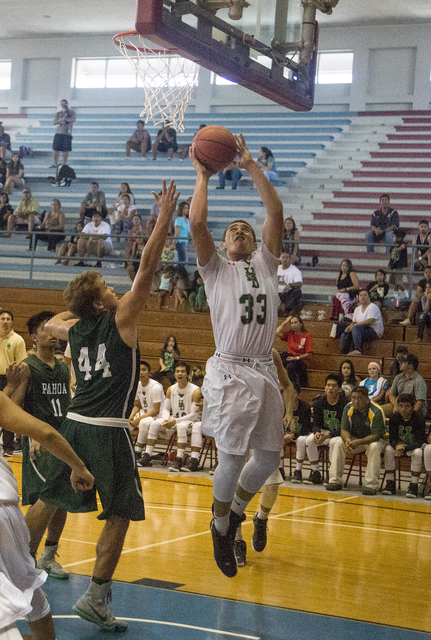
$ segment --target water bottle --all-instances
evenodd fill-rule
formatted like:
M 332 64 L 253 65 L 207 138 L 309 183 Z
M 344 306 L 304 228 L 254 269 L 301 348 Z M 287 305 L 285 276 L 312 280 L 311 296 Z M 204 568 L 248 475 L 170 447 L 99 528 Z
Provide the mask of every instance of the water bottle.
M 340 322 L 344 319 L 344 315 L 343 313 L 339 313 L 338 320 Z

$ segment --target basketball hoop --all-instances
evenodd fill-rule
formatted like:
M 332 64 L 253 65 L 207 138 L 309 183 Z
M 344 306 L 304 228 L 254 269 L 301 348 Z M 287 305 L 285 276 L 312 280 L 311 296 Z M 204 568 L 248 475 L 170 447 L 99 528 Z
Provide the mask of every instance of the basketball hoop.
M 193 90 L 197 83 L 198 66 L 195 62 L 177 55 L 174 50 L 164 49 L 152 49 L 145 44 L 144 39 L 137 31 L 129 31 L 116 34 L 113 38 L 114 43 L 119 51 L 130 63 L 135 69 L 141 80 L 145 95 L 145 104 L 140 116 L 147 123 L 151 120 L 156 127 L 168 120 L 177 131 L 184 131 L 184 116 L 192 96 Z

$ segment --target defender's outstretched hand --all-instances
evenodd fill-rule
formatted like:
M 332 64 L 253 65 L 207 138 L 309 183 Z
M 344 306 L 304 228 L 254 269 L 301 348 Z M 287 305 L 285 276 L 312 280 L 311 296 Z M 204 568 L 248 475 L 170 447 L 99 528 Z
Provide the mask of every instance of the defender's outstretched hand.
M 176 193 L 176 185 L 174 181 L 175 180 L 171 180 L 169 186 L 166 185 L 165 179 L 163 179 L 162 184 L 162 190 L 161 194 L 157 193 L 153 191 L 151 192 L 155 198 L 157 204 L 159 209 L 159 212 L 163 211 L 163 212 L 167 211 L 168 213 L 173 214 L 176 208 L 179 197 L 181 192 Z
M 235 136 L 237 143 L 238 155 L 238 159 L 235 164 L 238 168 L 242 168 L 246 169 L 249 164 L 254 162 L 250 152 L 247 147 L 243 134 Z

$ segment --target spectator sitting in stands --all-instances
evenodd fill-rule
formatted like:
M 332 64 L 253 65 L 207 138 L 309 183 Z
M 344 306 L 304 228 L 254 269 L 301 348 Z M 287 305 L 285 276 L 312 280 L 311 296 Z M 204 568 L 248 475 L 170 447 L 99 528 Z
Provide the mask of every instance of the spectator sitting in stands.
M 83 259 L 85 255 L 96 255 L 98 259 L 95 266 L 97 269 L 102 267 L 101 259 L 106 255 L 110 254 L 112 250 L 111 228 L 109 224 L 103 221 L 100 213 L 96 210 L 92 216 L 92 221 L 84 226 L 82 233 L 78 239 L 78 253 L 80 260 L 75 266 L 86 266 Z
M 350 401 L 351 393 L 352 389 L 360 382 L 360 378 L 356 375 L 355 371 L 354 366 L 351 360 L 343 360 L 340 365 L 338 374 L 341 382 L 341 389 L 344 393 L 348 401 Z
M 9 134 L 5 133 L 5 130 L 1 121 L 0 124 L 0 159 L 6 160 L 10 158 L 12 154 L 11 151 L 11 140 Z
M 385 417 L 381 408 L 376 404 L 369 401 L 367 388 L 358 385 L 352 392 L 352 399 L 344 409 L 341 424 L 341 438 L 335 442 L 329 474 L 329 483 L 326 488 L 329 491 L 338 491 L 342 489 L 342 479 L 347 451 L 353 454 L 365 452 L 368 461 L 365 476 L 365 487 L 362 491 L 362 495 L 374 495 L 378 492 L 381 462 L 381 453 L 386 443 L 383 439 L 385 435 Z
M 340 314 L 348 318 L 352 318 L 351 311 L 357 303 L 358 297 L 359 281 L 350 259 L 344 259 L 341 263 L 339 273 L 336 282 L 337 292 L 333 299 L 332 314 L 331 318 L 333 322 L 338 322 Z
M 385 296 L 389 293 L 389 285 L 386 281 L 386 273 L 384 269 L 378 269 L 375 274 L 375 281 L 370 282 L 367 286 L 367 290 L 370 296 L 370 300 L 374 303 L 381 309 L 383 305 Z
M 313 352 L 313 345 L 311 335 L 306 332 L 302 319 L 298 316 L 290 316 L 276 329 L 276 335 L 280 337 L 283 341 L 287 342 L 287 351 L 281 354 L 283 364 L 287 370 L 290 379 L 294 384 L 295 380 L 300 387 L 308 387 L 308 383 L 307 362 L 310 358 Z
M 291 255 L 284 251 L 281 255 L 281 263 L 278 267 L 277 273 L 278 283 L 278 292 L 281 303 L 283 306 L 282 315 L 287 316 L 294 312 L 299 313 L 300 309 L 300 302 L 302 294 L 301 290 L 303 279 L 300 270 L 291 263 Z
M 188 296 L 188 292 L 191 286 L 190 281 L 189 275 L 185 267 L 181 265 L 177 267 L 176 273 L 174 277 L 173 284 L 173 291 L 175 303 L 175 311 L 178 311 L 178 307 L 180 304 L 184 311 L 187 306 Z
M 161 350 L 159 360 L 159 369 L 152 374 L 152 378 L 160 382 L 164 376 L 168 378 L 171 384 L 175 384 L 174 365 L 180 360 L 180 352 L 175 335 L 168 335 Z
M 379 308 L 375 304 L 370 302 L 368 291 L 362 288 L 359 292 L 359 302 L 354 312 L 352 323 L 345 328 L 340 340 L 340 353 L 351 355 L 362 355 L 363 347 L 365 342 L 371 342 L 382 337 L 384 329 L 382 316 Z
M 128 194 L 130 198 L 130 202 L 133 206 L 135 204 L 135 200 L 134 195 L 130 188 L 129 184 L 126 182 L 122 182 L 120 185 L 120 190 L 112 205 L 109 210 L 109 216 L 111 217 L 116 211 L 118 206 L 122 204 L 122 197 L 124 194 Z M 155 202 L 154 205 L 157 206 Z M 161 195 L 161 191 L 160 193 L 159 195 Z
M 9 202 L 9 198 L 7 194 L 3 193 L 0 196 L 0 230 L 3 230 L 7 228 L 7 221 L 9 216 L 13 214 L 13 209 Z
M 131 149 L 139 153 L 140 152 L 142 157 L 145 157 L 147 153 L 152 147 L 151 141 L 151 137 L 149 133 L 145 128 L 145 123 L 141 120 L 137 120 L 137 127 L 130 138 L 126 143 L 126 158 L 130 157 L 130 153 Z
M 236 190 L 239 182 L 242 176 L 241 170 L 237 168 L 235 162 L 231 162 L 228 166 L 221 170 L 219 170 L 217 174 L 218 178 L 218 186 L 215 188 L 218 190 L 224 190 L 225 188 L 226 180 L 232 181 L 232 190 Z
M 15 187 L 20 186 L 24 184 L 24 165 L 21 163 L 20 158 L 18 153 L 14 152 L 10 161 L 7 166 L 6 179 L 3 189 L 4 193 L 12 195 Z
M 257 162 L 264 174 L 271 183 L 277 182 L 279 178 L 274 158 L 271 150 L 267 147 L 261 147 L 258 154 L 258 158 Z
M 173 295 L 173 277 L 174 273 L 172 264 L 168 264 L 164 266 L 163 271 L 160 276 L 158 287 L 153 293 L 157 294 L 158 298 L 158 309 L 161 310 L 164 301 L 167 295 Z
M 380 365 L 376 362 L 370 362 L 368 366 L 368 377 L 360 382 L 360 386 L 365 386 L 368 391 L 368 397 L 374 402 L 380 405 L 383 405 L 385 400 L 385 395 L 388 388 L 388 381 L 380 375 L 381 371 Z
M 40 210 L 38 201 L 34 198 L 32 198 L 31 190 L 27 187 L 23 189 L 23 197 L 16 208 L 15 213 L 9 216 L 7 222 L 7 230 L 9 237 L 13 230 L 18 230 L 20 231 L 27 230 L 30 235 L 36 224 L 40 223 L 39 214 Z
M 386 485 L 381 494 L 386 495 L 396 495 L 395 476 L 395 459 L 406 456 L 411 457 L 411 480 L 405 497 L 418 498 L 418 481 L 422 470 L 423 458 L 423 452 L 426 442 L 426 433 L 424 417 L 414 409 L 416 402 L 415 396 L 408 394 L 403 394 L 398 397 L 397 410 L 389 417 L 389 444 L 385 447 L 384 458 L 386 477 Z
M 91 218 L 94 212 L 98 212 L 102 219 L 106 218 L 108 211 L 106 205 L 106 201 L 104 192 L 100 190 L 97 182 L 92 182 L 90 186 L 90 190 L 84 199 L 81 204 L 79 213 L 81 222 L 84 222 L 86 217 Z
M 187 156 L 188 156 L 190 147 L 191 147 L 191 143 L 189 144 L 184 144 L 182 147 L 180 158 L 180 160 L 184 161 Z M 205 124 L 201 124 L 199 128 L 199 130 L 207 126 Z M 194 138 L 196 134 L 196 132 L 193 137 L 194 140 Z
M 296 265 L 300 264 L 301 258 L 299 246 L 299 242 L 300 236 L 294 220 L 292 217 L 287 217 L 284 222 L 283 242 L 282 247 L 282 251 L 289 254 L 291 259 L 291 264 Z
M 158 130 L 157 134 L 156 139 L 152 146 L 153 160 L 157 160 L 158 152 L 168 152 L 168 160 L 172 160 L 174 152 L 178 151 L 178 146 L 176 136 L 176 131 L 170 127 L 171 122 L 165 120 L 163 127 Z
M 199 271 L 195 271 L 193 280 L 191 284 L 191 290 L 189 296 L 189 304 L 192 312 L 202 312 L 206 306 L 207 302 L 204 283 L 199 273 Z
M 431 239 L 428 220 L 423 219 L 419 221 L 419 232 L 416 238 L 414 239 L 413 244 L 415 246 L 414 267 L 415 271 L 423 271 L 426 266 L 431 266 L 431 256 L 430 239 Z
M 189 204 L 185 201 L 178 204 L 177 216 L 174 221 L 175 247 L 177 254 L 178 262 L 185 264 L 188 262 L 188 245 L 190 233 L 190 223 L 188 218 L 189 214 Z
M 293 421 L 290 426 L 289 430 L 285 430 L 284 441 L 285 445 L 295 442 L 296 446 L 296 468 L 292 480 L 293 483 L 302 483 L 302 466 L 305 458 L 306 446 L 306 441 L 312 430 L 311 417 L 311 410 L 309 405 L 298 397 L 301 391 L 300 385 L 296 382 L 292 382 L 295 394 L 294 396 L 295 400 L 293 407 Z
M 117 208 L 114 214 L 110 216 L 111 228 L 119 236 L 123 234 L 126 235 L 133 225 L 133 218 L 137 211 L 136 205 L 131 204 L 131 199 L 128 193 L 122 194 L 122 202 Z M 117 240 L 121 240 L 118 236 Z
M 393 380 L 401 371 L 401 364 L 405 356 L 409 354 L 408 348 L 405 344 L 401 344 L 396 347 L 394 360 L 389 365 L 388 373 L 390 384 Z
M 407 267 L 408 262 L 407 249 L 404 239 L 406 235 L 405 231 L 401 229 L 396 229 L 393 234 L 393 241 L 394 243 L 390 251 L 390 258 L 388 267 L 391 271 L 390 276 L 390 283 L 394 285 L 394 299 L 399 300 L 400 296 L 399 289 L 406 299 L 410 296 L 408 290 L 403 286 L 403 275 L 402 270 Z
M 397 398 L 402 395 L 407 393 L 413 395 L 416 399 L 416 403 L 413 409 L 425 417 L 427 410 L 427 386 L 425 381 L 421 375 L 417 371 L 419 363 L 419 359 L 413 354 L 410 353 L 402 357 L 400 367 L 401 373 L 396 376 L 389 392 L 389 398 L 390 404 L 383 405 L 383 410 L 387 416 L 391 415 L 397 409 Z
M 424 277 L 420 279 L 417 285 L 416 293 L 417 301 L 412 301 L 410 305 L 408 313 L 408 317 L 404 320 L 400 322 L 400 324 L 406 326 L 415 324 L 415 318 L 418 312 L 420 312 L 421 306 L 421 300 L 425 292 L 426 284 L 431 281 L 431 267 L 426 266 L 424 270 Z
M 417 343 L 422 342 L 424 335 L 425 328 L 431 328 L 431 282 L 426 284 L 425 294 L 421 300 L 422 308 L 422 312 L 419 317 L 418 324 Z
M 1 158 L 0 159 L 0 190 L 2 190 L 4 185 L 5 185 L 6 180 L 7 168 L 7 164 L 5 160 Z
M 132 226 L 129 230 L 125 250 L 125 255 L 126 263 L 132 259 L 136 261 L 138 256 L 142 251 L 146 243 L 145 232 L 142 223 L 141 217 L 139 214 L 135 213 L 132 219 Z M 133 273 L 135 273 L 135 269 L 133 269 Z M 132 279 L 134 279 L 134 274 Z
M 329 460 L 331 463 L 333 450 L 336 443 L 340 438 L 342 414 L 347 403 L 346 395 L 341 392 L 339 375 L 334 374 L 330 374 L 326 377 L 325 384 L 325 395 L 318 398 L 313 404 L 313 433 L 307 438 L 306 442 L 307 456 L 310 462 L 311 467 L 311 471 L 309 483 L 317 484 L 321 484 L 321 478 L 319 470 L 319 448 L 323 445 L 328 445 L 329 449 Z
M 374 252 L 374 244 L 385 240 L 386 251 L 389 252 L 393 242 L 393 233 L 399 226 L 399 215 L 397 211 L 390 207 L 390 196 L 383 193 L 380 197 L 380 208 L 373 213 L 371 217 L 370 229 L 366 234 L 367 252 Z
M 55 252 L 57 243 L 62 242 L 65 238 L 64 230 L 65 230 L 66 219 L 64 214 L 61 210 L 61 204 L 59 199 L 55 198 L 52 200 L 51 211 L 46 214 L 41 224 L 36 227 L 38 231 L 36 235 L 35 246 L 39 240 L 40 241 L 48 243 L 48 252 Z M 31 248 L 33 238 L 31 238 L 30 243 Z
M 171 238 L 167 238 L 161 255 L 161 262 L 173 262 L 175 258 L 175 247 L 174 240 Z
M 75 229 L 75 233 L 71 237 L 69 243 L 63 242 L 61 246 L 58 254 L 58 258 L 55 264 L 62 264 L 65 266 L 69 265 L 70 258 L 71 258 L 76 254 L 79 234 L 81 234 L 83 230 L 84 226 L 82 222 L 77 222 Z M 67 255 L 66 259 L 62 263 L 62 258 Z

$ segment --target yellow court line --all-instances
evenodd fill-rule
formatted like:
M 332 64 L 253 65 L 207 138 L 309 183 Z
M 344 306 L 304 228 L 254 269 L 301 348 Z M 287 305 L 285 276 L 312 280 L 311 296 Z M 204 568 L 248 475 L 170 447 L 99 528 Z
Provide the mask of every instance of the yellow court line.
M 247 640 L 260 640 L 260 637 L 248 635 L 226 631 L 179 623 L 156 620 L 122 617 L 121 620 L 132 622 L 141 622 L 160 625 L 190 629 L 203 631 L 220 635 L 226 635 L 239 638 L 244 638 Z M 51 617 L 58 619 L 79 619 L 78 616 L 70 615 L 54 615 Z
M 366 526 L 362 526 L 346 524 L 335 523 L 324 521 L 325 522 L 320 521 L 300 519 L 279 518 L 288 522 L 294 522 L 310 524 L 315 524 L 325 526 L 329 526 L 347 528 L 357 529 L 365 531 L 370 531 L 388 533 L 398 534 L 408 536 L 427 538 L 431 538 L 431 534 L 424 534 L 412 532 L 395 530 L 396 529 L 382 529 Z
M 169 544 L 207 535 L 211 532 L 207 528 L 205 531 L 163 541 L 146 545 L 140 547 L 127 549 L 122 551 L 122 556 L 127 554 L 159 547 L 165 546 Z M 320 506 L 333 504 L 335 502 L 342 502 L 351 499 L 357 498 L 357 496 L 349 496 L 333 501 L 325 501 L 316 505 L 314 505 L 282 514 L 273 517 L 276 518 L 291 515 L 316 508 Z M 96 561 L 96 557 L 61 565 L 65 568 L 68 568 Z M 243 525 L 252 523 L 252 519 L 247 522 L 243 523 Z

